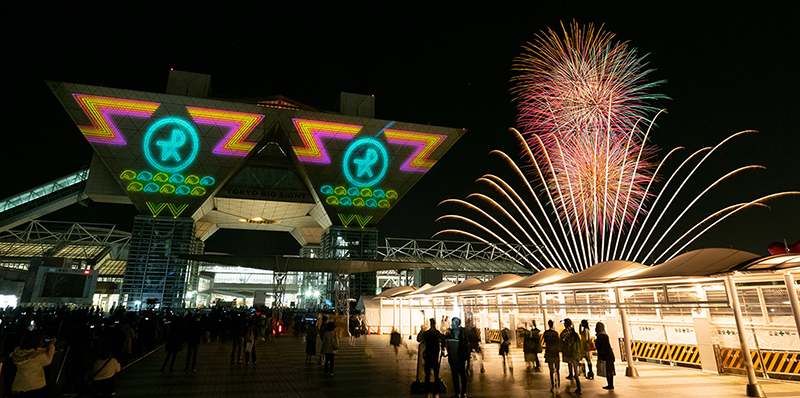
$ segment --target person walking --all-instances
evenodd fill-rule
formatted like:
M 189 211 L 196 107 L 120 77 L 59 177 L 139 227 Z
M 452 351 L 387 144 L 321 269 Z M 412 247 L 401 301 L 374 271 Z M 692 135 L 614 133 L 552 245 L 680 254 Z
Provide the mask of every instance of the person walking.
M 120 362 L 122 366 L 126 366 L 130 361 L 132 357 L 133 340 L 139 338 L 136 332 L 131 325 L 132 321 L 130 319 L 125 321 L 120 325 L 120 329 L 124 338 L 123 350 L 120 356 Z
M 12 392 L 12 396 L 23 398 L 37 398 L 46 396 L 46 383 L 44 367 L 49 365 L 52 361 L 55 351 L 54 345 L 56 341 L 55 337 L 50 340 L 45 338 L 39 331 L 34 331 L 26 334 L 22 339 L 19 346 L 10 354 L 10 357 L 16 367 L 17 371 L 11 387 Z
M 308 364 L 312 363 L 313 357 L 316 353 L 316 342 L 318 333 L 316 325 L 312 322 L 307 326 L 306 333 L 306 353 L 307 357 L 306 362 Z
M 506 372 L 506 365 L 513 373 L 513 364 L 509 355 L 511 342 L 510 339 L 510 330 L 507 328 L 503 328 L 501 331 L 501 342 L 500 346 L 499 353 L 503 358 L 503 365 L 504 375 Z
M 551 390 L 557 392 L 560 385 L 560 376 L 559 372 L 560 362 L 559 354 L 560 350 L 560 339 L 558 333 L 553 329 L 553 320 L 548 320 L 548 329 L 543 333 L 543 337 L 545 346 L 545 360 L 547 363 L 549 368 L 551 384 Z
M 476 353 L 475 360 L 478 360 L 480 357 L 480 369 L 481 373 L 485 373 L 484 363 L 483 365 L 484 355 L 481 348 L 480 341 L 477 328 L 474 323 L 468 323 L 466 329 L 466 335 L 470 345 L 471 350 Z M 472 373 L 472 357 L 468 361 L 468 370 L 471 375 Z
M 188 371 L 191 365 L 192 372 L 196 372 L 197 354 L 198 356 L 199 345 L 202 340 L 204 333 L 201 320 L 201 314 L 197 313 L 194 317 L 187 315 L 188 319 L 186 326 L 187 352 L 186 361 L 184 371 Z
M 392 345 L 396 358 L 396 360 L 400 360 L 397 358 L 399 347 L 402 343 L 402 338 L 401 334 L 397 331 L 393 329 L 390 335 L 390 345 Z
M 183 345 L 183 341 L 185 338 L 183 324 L 182 320 L 177 315 L 173 315 L 170 320 L 169 328 L 165 350 L 167 355 L 159 371 L 163 373 L 167 365 L 169 362 L 169 371 L 174 373 L 174 364 L 176 360 L 178 352 L 182 351 Z
M 615 357 L 609 341 L 609 337 L 606 332 L 605 326 L 602 322 L 598 322 L 595 329 L 596 335 L 596 346 L 598 359 L 597 364 L 598 370 L 597 374 L 601 376 L 605 375 L 608 385 L 602 388 L 608 390 L 614 390 L 614 386 L 613 381 L 615 373 L 615 369 L 614 365 Z
M 258 334 L 258 326 L 254 318 L 247 330 L 244 341 L 244 347 L 245 365 L 249 367 L 251 355 L 254 367 L 257 363 L 255 343 L 256 345 L 256 337 Z
M 575 332 L 572 321 L 568 318 L 563 320 L 565 328 L 560 334 L 563 361 L 568 365 L 569 374 L 566 379 L 575 381 L 577 387 L 574 393 L 582 394 L 580 383 L 580 371 L 578 367 L 581 359 L 584 356 L 583 351 L 583 345 L 579 335 Z
M 445 345 L 449 364 L 453 380 L 454 391 L 455 393 L 451 398 L 466 398 L 467 392 L 466 365 L 470 355 L 470 350 L 469 341 L 466 335 L 465 329 L 461 327 L 461 320 L 457 317 L 452 317 L 452 326 L 445 338 Z M 461 383 L 459 389 L 459 379 Z
M 426 390 L 428 398 L 439 397 L 436 389 L 439 379 L 439 361 L 443 336 L 440 331 L 436 328 L 436 320 L 430 317 L 430 328 L 419 333 L 417 337 L 417 341 L 425 344 L 425 349 L 423 353 L 425 381 Z M 432 371 L 434 379 L 432 384 L 430 378 Z
M 540 365 L 538 355 L 541 351 L 541 340 L 540 331 L 536 326 L 536 322 L 532 321 L 532 329 L 525 334 L 523 341 L 523 349 L 525 357 L 527 371 L 536 370 L 536 371 L 540 370 Z
M 585 319 L 580 322 L 580 335 L 584 350 L 584 354 L 583 358 L 587 361 L 587 371 L 586 378 L 590 380 L 594 378 L 594 374 L 592 370 L 592 356 L 591 352 L 595 350 L 595 345 L 591 338 L 589 328 L 588 320 Z
M 232 340 L 231 363 L 241 363 L 243 359 L 241 359 L 244 346 L 244 341 L 247 330 L 247 325 L 241 314 L 236 314 L 231 318 L 230 329 L 230 336 Z
M 324 375 L 329 377 L 333 376 L 334 357 L 339 348 L 338 336 L 336 335 L 334 322 L 330 322 L 326 325 L 326 329 L 322 336 L 321 352 L 325 355 L 324 371 L 325 371 Z

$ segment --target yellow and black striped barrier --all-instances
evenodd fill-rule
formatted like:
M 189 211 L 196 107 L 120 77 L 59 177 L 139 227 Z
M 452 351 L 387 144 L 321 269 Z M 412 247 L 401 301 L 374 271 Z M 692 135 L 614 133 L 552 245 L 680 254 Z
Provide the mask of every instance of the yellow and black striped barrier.
M 800 375 L 800 353 L 795 352 L 761 351 L 760 356 L 757 350 L 751 351 L 752 360 L 755 370 L 764 372 L 765 368 L 768 373 L 780 373 L 785 374 Z M 739 349 L 720 348 L 720 358 L 723 368 L 736 369 L 745 369 L 744 360 Z
M 501 331 L 499 330 L 487 330 L 487 341 L 490 342 L 497 342 L 497 343 L 501 342 Z
M 634 358 L 654 359 L 656 360 L 669 361 L 699 365 L 700 361 L 699 352 L 696 346 L 682 345 L 648 342 L 632 341 L 632 354 Z

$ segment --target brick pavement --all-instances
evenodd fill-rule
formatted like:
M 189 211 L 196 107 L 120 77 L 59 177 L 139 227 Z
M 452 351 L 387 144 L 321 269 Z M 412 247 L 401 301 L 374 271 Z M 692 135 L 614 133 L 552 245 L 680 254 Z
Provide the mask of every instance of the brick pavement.
M 195 397 L 410 397 L 410 383 L 415 379 L 416 355 L 416 342 L 407 340 L 408 346 L 402 348 L 396 357 L 386 337 L 373 335 L 359 338 L 354 346 L 349 346 L 346 338 L 341 340 L 341 348 L 335 359 L 334 378 L 323 377 L 323 367 L 317 364 L 305 364 L 304 346 L 300 338 L 285 336 L 272 341 L 258 341 L 256 347 L 259 360 L 257 366 L 229 363 L 231 344 L 212 343 L 202 344 L 199 351 L 197 372 L 182 372 L 186 351 L 180 352 L 174 373 L 158 373 L 159 368 L 166 354 L 161 351 L 124 370 L 117 378 L 117 397 Z M 582 380 L 583 397 L 624 397 L 671 398 L 687 396 L 716 397 L 744 397 L 746 379 L 740 376 L 722 375 L 708 375 L 696 370 L 649 364 L 637 363 L 640 378 L 624 378 L 624 364 L 617 363 L 616 391 L 611 392 L 603 390 L 605 379 Z M 497 354 L 497 344 L 485 346 L 485 373 L 476 372 L 468 383 L 468 397 L 550 397 L 548 372 L 526 373 L 521 351 L 512 349 L 513 371 L 503 372 L 502 360 Z M 800 384 L 763 381 L 768 397 L 800 397 Z M 445 359 L 441 369 L 441 377 L 448 383 L 449 394 L 443 394 L 441 398 L 452 396 L 451 375 Z M 574 397 L 578 394 L 562 391 L 560 397 Z M 570 384 L 562 380 L 562 390 Z

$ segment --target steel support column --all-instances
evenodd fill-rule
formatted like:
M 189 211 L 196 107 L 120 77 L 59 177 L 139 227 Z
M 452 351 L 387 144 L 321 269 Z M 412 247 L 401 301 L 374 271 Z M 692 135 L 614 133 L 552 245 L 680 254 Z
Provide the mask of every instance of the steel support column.
M 349 306 L 350 299 L 349 278 L 350 274 L 342 274 L 336 273 L 335 276 L 338 287 L 336 290 L 336 300 L 335 304 L 337 313 L 344 315 L 346 324 L 349 330 Z
M 789 299 L 792 309 L 794 320 L 799 335 L 800 333 L 800 301 L 798 300 L 797 287 L 794 278 L 792 274 L 787 271 L 784 275 L 784 279 L 789 297 Z
M 618 288 L 615 289 L 617 308 L 621 318 L 623 330 L 625 354 L 627 361 L 626 376 L 631 377 L 638 377 L 638 372 L 634 365 L 631 347 L 631 334 L 630 325 L 629 325 L 625 308 L 619 304 L 622 304 L 621 295 Z
M 744 325 L 738 296 L 732 276 L 726 276 L 725 283 L 729 298 L 733 311 L 739 337 L 741 353 L 747 373 L 748 379 L 747 392 L 747 396 L 752 397 L 766 397 L 762 388 L 758 383 L 755 372 L 750 351 L 747 344 Z

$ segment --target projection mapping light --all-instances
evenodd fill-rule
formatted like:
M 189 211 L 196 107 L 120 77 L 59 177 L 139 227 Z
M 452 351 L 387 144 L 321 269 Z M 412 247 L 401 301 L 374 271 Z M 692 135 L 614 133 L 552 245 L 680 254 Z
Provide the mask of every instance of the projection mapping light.
M 351 143 L 346 151 L 342 161 L 342 168 L 344 175 L 348 182 L 358 187 L 370 187 L 382 181 L 385 176 L 389 166 L 389 158 L 387 150 L 381 142 L 374 138 L 359 138 Z
M 93 167 L 107 167 L 136 208 L 145 215 L 179 217 L 194 213 L 235 171 L 240 168 L 264 132 L 265 118 L 272 124 L 277 120 L 277 110 L 263 109 L 253 104 L 234 103 L 215 100 L 80 85 L 76 84 L 48 82 L 49 86 L 102 162 L 93 163 Z
M 151 166 L 158 170 L 172 173 L 182 171 L 192 164 L 196 158 L 200 145 L 197 131 L 193 125 L 181 118 L 172 116 L 159 119 L 150 126 L 144 137 L 142 145 L 144 155 Z
M 320 115 L 325 120 L 316 120 L 304 118 L 291 118 L 297 134 L 291 137 L 294 153 L 319 194 L 319 198 L 334 223 L 349 227 L 363 228 L 376 224 L 415 183 L 423 175 L 428 172 L 441 156 L 463 134 L 463 130 L 411 124 L 400 122 L 344 116 Z
M 337 224 L 365 228 L 378 222 L 463 134 L 464 130 L 368 118 L 351 115 L 264 107 L 252 104 L 57 82 L 46 82 L 93 149 L 98 160 L 92 167 L 107 168 L 121 189 L 116 191 L 97 177 L 98 186 L 110 197 L 122 193 L 144 214 L 161 217 L 194 215 L 203 204 L 229 181 L 236 170 L 241 170 L 267 129 L 289 147 L 297 173 L 311 185 L 331 221 Z

